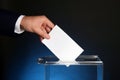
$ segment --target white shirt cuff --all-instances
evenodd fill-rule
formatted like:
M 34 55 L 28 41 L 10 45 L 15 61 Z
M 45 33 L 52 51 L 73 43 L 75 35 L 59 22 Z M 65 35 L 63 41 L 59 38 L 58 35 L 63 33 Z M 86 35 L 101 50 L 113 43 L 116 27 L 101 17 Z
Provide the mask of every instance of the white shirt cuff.
M 15 24 L 15 25 L 14 33 L 20 34 L 24 32 L 24 30 L 20 28 L 20 24 L 24 16 L 25 15 L 20 15 L 17 20 Z

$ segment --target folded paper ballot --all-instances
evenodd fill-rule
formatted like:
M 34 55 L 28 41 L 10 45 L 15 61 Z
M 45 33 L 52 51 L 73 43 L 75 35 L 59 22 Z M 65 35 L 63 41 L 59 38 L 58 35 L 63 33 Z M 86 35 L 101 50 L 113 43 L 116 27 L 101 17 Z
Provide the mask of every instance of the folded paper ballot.
M 56 24 L 55 26 L 49 34 L 50 35 L 50 39 L 43 39 L 42 42 L 44 44 L 48 47 L 51 52 L 53 52 L 54 55 L 57 56 L 61 63 L 62 62 L 74 62 L 77 57 L 83 52 L 83 49 L 71 38 L 58 26 Z

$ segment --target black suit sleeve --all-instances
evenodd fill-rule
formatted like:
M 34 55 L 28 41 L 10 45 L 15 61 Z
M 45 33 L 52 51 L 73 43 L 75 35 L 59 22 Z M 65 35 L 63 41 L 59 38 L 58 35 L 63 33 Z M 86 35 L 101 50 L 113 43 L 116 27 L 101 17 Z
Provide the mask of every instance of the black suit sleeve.
M 15 25 L 15 24 L 17 20 L 20 15 L 21 14 L 19 14 L 12 12 L 0 9 L 0 35 L 15 35 L 14 31 Z

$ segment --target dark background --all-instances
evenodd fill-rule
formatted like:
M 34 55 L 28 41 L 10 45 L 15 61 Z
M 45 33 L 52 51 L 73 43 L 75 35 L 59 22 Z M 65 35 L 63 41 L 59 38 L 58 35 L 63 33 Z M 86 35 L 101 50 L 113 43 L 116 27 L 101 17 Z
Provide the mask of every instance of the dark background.
M 82 54 L 92 54 L 97 55 L 101 58 L 104 63 L 104 80 L 115 80 L 115 79 L 119 80 L 120 58 L 119 48 L 120 42 L 120 16 L 119 0 L 0 0 L 0 8 L 6 9 L 26 15 L 45 15 L 56 24 L 58 25 L 68 34 L 85 50 Z M 36 59 L 39 57 L 49 55 L 53 55 L 40 41 L 38 36 L 34 34 L 30 33 L 25 33 L 21 36 L 17 37 L 4 36 L 0 35 L 0 55 L 1 69 L 0 69 L 2 74 L 1 77 L 4 80 L 27 80 L 29 76 L 29 80 L 42 80 L 38 78 L 37 78 L 40 70 L 38 66 L 37 68 L 37 63 Z

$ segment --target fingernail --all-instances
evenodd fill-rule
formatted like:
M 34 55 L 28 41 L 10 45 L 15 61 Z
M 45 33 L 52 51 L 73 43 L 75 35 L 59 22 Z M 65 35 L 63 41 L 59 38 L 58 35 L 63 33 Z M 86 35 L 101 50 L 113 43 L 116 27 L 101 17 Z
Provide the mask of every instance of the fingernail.
M 50 36 L 48 35 L 45 36 L 47 37 L 45 38 L 50 39 Z

